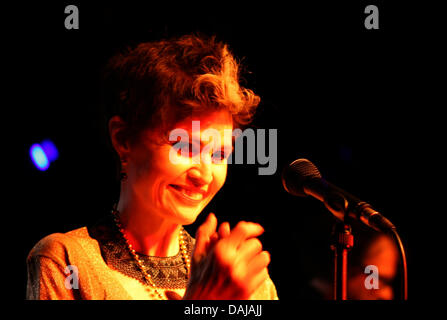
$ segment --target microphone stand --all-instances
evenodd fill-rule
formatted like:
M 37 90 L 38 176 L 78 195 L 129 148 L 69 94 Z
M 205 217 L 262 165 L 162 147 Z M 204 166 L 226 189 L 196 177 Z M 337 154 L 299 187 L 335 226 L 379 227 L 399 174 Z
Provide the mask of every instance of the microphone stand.
M 348 252 L 352 249 L 354 242 L 354 237 L 351 231 L 351 227 L 349 223 L 349 216 L 347 215 L 349 203 L 343 194 L 339 193 L 333 193 L 329 194 L 326 194 L 323 201 L 328 210 L 332 212 L 336 218 L 333 229 L 332 234 L 331 248 L 334 252 L 333 295 L 334 300 L 347 300 L 347 286 Z
M 347 278 L 348 256 L 348 251 L 353 247 L 354 241 L 354 237 L 351 232 L 351 226 L 345 222 L 341 221 L 336 221 L 333 228 L 331 248 L 334 252 L 334 271 L 333 294 L 334 300 L 347 300 Z

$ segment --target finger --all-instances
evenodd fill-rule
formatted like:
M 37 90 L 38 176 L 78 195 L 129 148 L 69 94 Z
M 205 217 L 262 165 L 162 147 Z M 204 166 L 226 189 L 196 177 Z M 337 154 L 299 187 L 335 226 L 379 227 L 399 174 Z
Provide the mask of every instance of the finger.
M 262 244 L 259 239 L 255 238 L 250 238 L 242 243 L 239 247 L 238 250 L 237 255 L 239 259 L 247 259 L 247 261 L 249 261 L 262 251 Z
M 206 247 L 205 251 L 208 252 L 211 250 L 219 239 L 219 236 L 217 232 L 215 232 L 210 236 L 209 241 L 206 245 Z
M 245 240 L 251 238 L 260 236 L 264 231 L 264 228 L 260 225 L 256 223 L 241 221 L 236 226 L 231 232 L 228 238 L 231 243 L 237 247 Z
M 229 236 L 230 234 L 230 226 L 228 222 L 224 222 L 219 226 L 218 233 L 219 237 L 221 238 L 225 238 Z
M 250 260 L 247 267 L 247 273 L 250 274 L 254 274 L 258 273 L 262 270 L 267 267 L 270 262 L 271 258 L 270 257 L 270 253 L 266 251 L 262 251 L 259 253 Z
M 207 218 L 205 222 L 199 227 L 196 233 L 196 242 L 194 252 L 193 254 L 195 258 L 199 258 L 205 254 L 207 246 L 210 240 L 210 237 L 215 233 L 217 225 L 217 219 L 213 213 L 210 213 Z
M 260 287 L 266 282 L 269 277 L 267 268 L 263 268 L 262 270 L 249 279 L 248 283 L 251 290 L 251 294 L 255 293 L 256 291 L 260 289 Z

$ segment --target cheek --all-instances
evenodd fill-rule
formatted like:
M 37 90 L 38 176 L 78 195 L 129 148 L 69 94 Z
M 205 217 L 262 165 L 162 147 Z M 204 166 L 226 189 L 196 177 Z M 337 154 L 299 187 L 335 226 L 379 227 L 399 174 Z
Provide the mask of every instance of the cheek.
M 223 185 L 226 179 L 227 171 L 227 167 L 226 163 L 225 165 L 221 164 L 223 165 L 216 165 L 213 171 L 214 178 L 213 182 L 214 186 L 214 191 L 215 193 L 220 190 L 220 189 Z
M 148 191 L 152 193 L 157 193 L 157 190 L 181 169 L 176 166 L 172 165 L 164 156 L 163 150 L 156 150 L 159 152 L 154 152 L 154 150 L 147 150 L 144 154 L 135 157 L 131 167 L 132 173 L 132 182 L 133 187 L 139 189 L 139 192 L 147 193 Z

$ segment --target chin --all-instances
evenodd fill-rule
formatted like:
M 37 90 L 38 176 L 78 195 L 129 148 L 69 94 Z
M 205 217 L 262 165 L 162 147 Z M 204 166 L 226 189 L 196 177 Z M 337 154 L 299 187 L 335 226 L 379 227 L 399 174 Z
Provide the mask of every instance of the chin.
M 189 225 L 194 223 L 201 212 L 203 208 L 193 208 L 195 209 L 190 208 L 184 209 L 182 208 L 176 212 L 175 216 L 177 219 L 177 223 L 181 225 Z

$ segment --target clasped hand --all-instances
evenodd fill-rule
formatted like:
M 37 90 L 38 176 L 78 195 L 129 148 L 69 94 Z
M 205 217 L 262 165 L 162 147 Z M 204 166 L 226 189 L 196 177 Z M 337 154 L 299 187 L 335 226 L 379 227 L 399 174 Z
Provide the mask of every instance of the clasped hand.
M 259 224 L 241 221 L 231 231 L 228 222 L 222 223 L 217 231 L 217 219 L 212 212 L 198 229 L 196 235 L 196 243 L 193 253 L 190 278 L 183 299 L 200 300 L 247 300 L 268 278 L 267 267 L 270 261 L 270 255 L 267 251 L 263 251 L 261 242 L 256 238 L 265 231 Z

